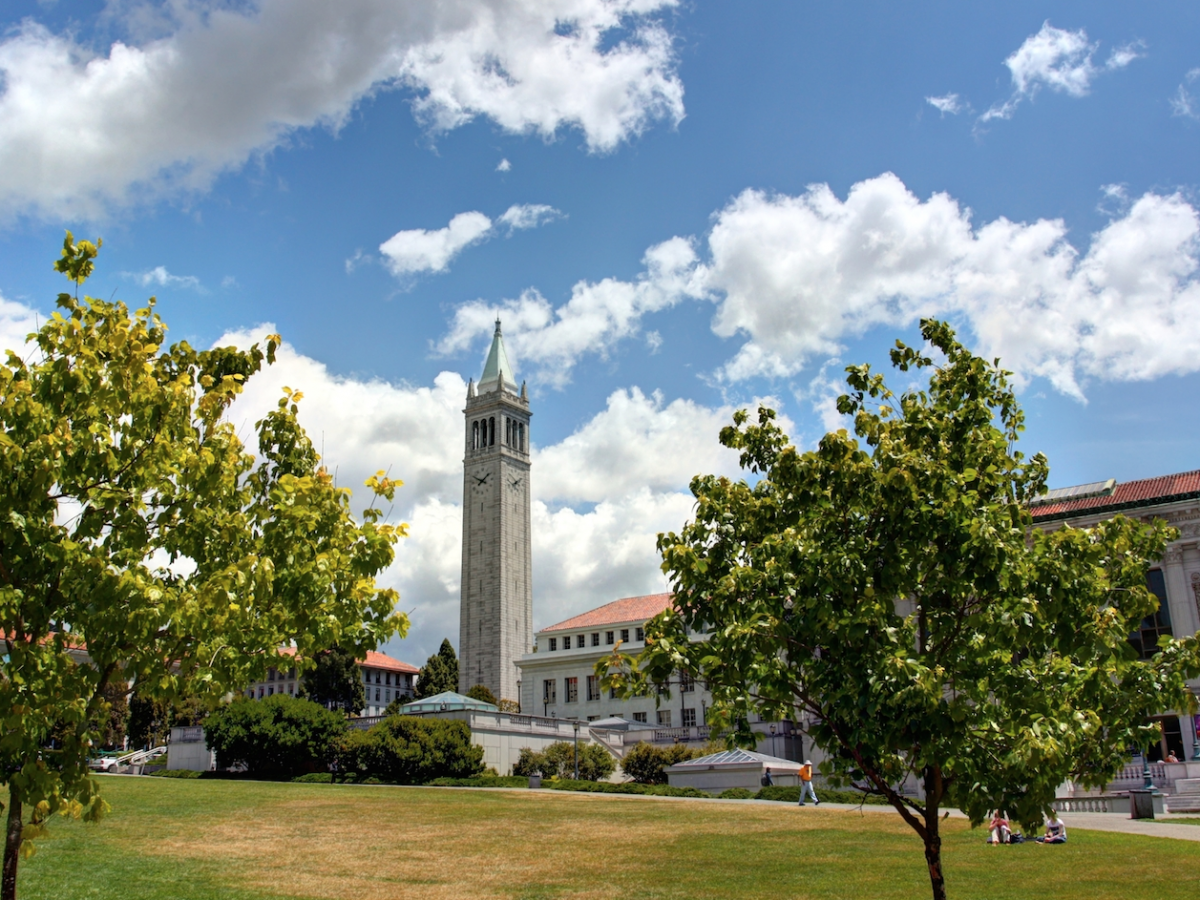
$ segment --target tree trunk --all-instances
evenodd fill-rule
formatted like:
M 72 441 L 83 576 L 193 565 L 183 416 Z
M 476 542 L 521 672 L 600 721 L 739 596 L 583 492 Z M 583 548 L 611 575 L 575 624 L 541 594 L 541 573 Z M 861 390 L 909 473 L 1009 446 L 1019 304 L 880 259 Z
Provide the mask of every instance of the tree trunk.
M 9 782 L 9 806 L 4 850 L 2 879 L 0 879 L 0 900 L 16 900 L 17 873 L 21 847 L 23 807 L 18 790 Z
M 927 836 L 925 843 L 925 855 L 930 875 L 933 900 L 946 900 L 945 882 L 941 862 L 941 843 L 940 834 L 934 831 Z M 935 820 L 934 829 L 938 826 Z
M 946 900 L 945 882 L 941 859 L 940 816 L 940 805 L 944 787 L 940 767 L 932 766 L 925 770 L 924 784 L 926 796 L 924 842 L 926 859 L 930 876 L 933 900 Z

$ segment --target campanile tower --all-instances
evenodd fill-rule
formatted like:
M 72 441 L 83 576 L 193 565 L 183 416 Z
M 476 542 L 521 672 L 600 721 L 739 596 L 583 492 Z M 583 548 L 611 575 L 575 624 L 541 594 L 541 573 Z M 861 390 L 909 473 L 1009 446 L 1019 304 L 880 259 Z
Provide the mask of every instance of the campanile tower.
M 525 384 L 518 389 L 504 346 L 499 318 L 480 383 L 469 385 L 465 410 L 465 436 L 459 690 L 464 693 L 477 683 L 487 686 L 498 699 L 519 700 L 519 671 L 514 662 L 529 650 L 532 633 L 532 588 L 530 506 L 530 410 Z

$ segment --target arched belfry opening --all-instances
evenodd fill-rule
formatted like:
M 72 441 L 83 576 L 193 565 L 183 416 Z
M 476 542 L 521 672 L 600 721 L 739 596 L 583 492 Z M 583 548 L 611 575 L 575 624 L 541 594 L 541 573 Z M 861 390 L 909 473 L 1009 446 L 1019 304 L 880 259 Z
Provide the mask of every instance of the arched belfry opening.
M 460 691 L 464 693 L 476 684 L 485 684 L 497 698 L 518 701 L 520 697 L 517 662 L 532 642 L 532 568 L 531 564 L 529 427 L 531 416 L 528 393 L 523 382 L 519 386 L 505 348 L 499 318 L 480 380 L 469 382 L 465 410 L 465 434 L 462 571 L 460 613 Z

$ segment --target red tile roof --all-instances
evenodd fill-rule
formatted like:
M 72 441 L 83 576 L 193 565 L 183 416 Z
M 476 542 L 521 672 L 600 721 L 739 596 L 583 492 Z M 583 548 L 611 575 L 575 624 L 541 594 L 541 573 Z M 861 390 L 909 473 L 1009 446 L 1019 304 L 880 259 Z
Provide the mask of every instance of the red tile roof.
M 415 674 L 420 671 L 417 667 L 376 651 L 367 651 L 366 660 L 360 661 L 360 665 L 389 671 Z
M 670 605 L 673 595 L 669 592 L 617 600 L 541 630 L 545 632 L 599 627 L 612 624 L 642 622 L 660 613 Z
M 1147 506 L 1194 497 L 1200 497 L 1200 469 L 1187 472 L 1118 484 L 1111 493 L 1103 496 L 1093 496 L 1042 504 L 1034 507 L 1031 512 L 1035 521 L 1069 518 L 1075 516 Z
M 359 660 L 359 665 L 388 671 L 415 674 L 419 672 L 419 668 L 391 657 L 386 654 L 374 651 L 368 651 L 365 660 Z M 296 655 L 295 647 L 284 647 L 279 651 L 286 655 Z

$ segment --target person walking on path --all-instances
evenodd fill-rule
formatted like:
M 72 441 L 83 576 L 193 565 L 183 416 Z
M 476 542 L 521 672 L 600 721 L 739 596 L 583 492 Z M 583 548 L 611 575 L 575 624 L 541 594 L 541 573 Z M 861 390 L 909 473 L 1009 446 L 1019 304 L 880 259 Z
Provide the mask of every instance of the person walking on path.
M 767 767 L 761 779 L 761 785 L 764 787 L 769 787 L 774 785 L 770 767 Z
M 820 804 L 812 784 L 812 778 L 813 772 L 811 760 L 806 760 L 799 771 L 800 779 L 800 788 L 799 801 L 798 805 L 802 807 L 806 805 L 805 800 L 806 793 L 810 796 L 815 806 Z

